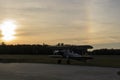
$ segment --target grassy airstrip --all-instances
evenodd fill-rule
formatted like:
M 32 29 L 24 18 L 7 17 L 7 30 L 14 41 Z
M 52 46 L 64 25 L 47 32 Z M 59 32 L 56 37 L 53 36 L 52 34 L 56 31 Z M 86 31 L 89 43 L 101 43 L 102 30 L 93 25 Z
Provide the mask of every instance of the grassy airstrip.
M 47 55 L 0 55 L 0 62 L 3 63 L 44 63 L 53 64 L 57 64 L 57 60 L 59 59 L 51 58 Z M 73 65 L 88 66 L 92 66 L 107 67 L 113 67 L 120 68 L 120 56 L 118 55 L 99 55 L 97 56 L 95 55 L 93 60 L 89 61 L 86 63 L 81 61 L 71 60 L 71 64 L 69 65 Z M 64 59 L 63 59 L 61 64 L 66 64 L 66 60 Z

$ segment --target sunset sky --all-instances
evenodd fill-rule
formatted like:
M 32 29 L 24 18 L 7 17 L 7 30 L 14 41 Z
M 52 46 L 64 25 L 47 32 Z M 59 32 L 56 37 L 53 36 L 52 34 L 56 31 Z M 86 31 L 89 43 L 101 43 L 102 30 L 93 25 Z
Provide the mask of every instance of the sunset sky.
M 0 42 L 4 42 L 8 44 L 40 44 L 44 43 L 51 44 L 56 44 L 60 42 L 68 44 L 87 45 L 92 45 L 96 48 L 120 48 L 120 0 L 0 0 L 0 22 L 1 26 L 6 20 L 12 20 L 14 21 L 14 25 L 16 25 L 16 26 L 14 37 L 16 38 L 10 41 L 5 41 L 1 38 L 3 37 L 1 27 L 0 30 Z

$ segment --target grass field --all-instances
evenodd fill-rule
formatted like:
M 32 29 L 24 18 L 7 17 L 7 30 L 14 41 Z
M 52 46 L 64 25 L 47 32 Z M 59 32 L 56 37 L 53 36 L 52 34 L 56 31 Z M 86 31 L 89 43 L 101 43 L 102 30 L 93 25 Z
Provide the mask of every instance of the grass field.
M 51 58 L 49 56 L 45 55 L 0 55 L 0 62 L 3 63 L 46 63 L 53 64 L 57 64 L 57 60 L 59 59 Z M 81 61 L 71 60 L 71 64 L 69 65 L 73 65 L 88 66 L 93 66 L 108 67 L 115 67 L 120 68 L 120 56 L 116 55 L 101 55 L 97 56 L 92 56 L 95 58 L 93 60 L 89 61 L 86 63 Z M 66 60 L 64 58 L 62 61 L 62 64 L 66 64 Z

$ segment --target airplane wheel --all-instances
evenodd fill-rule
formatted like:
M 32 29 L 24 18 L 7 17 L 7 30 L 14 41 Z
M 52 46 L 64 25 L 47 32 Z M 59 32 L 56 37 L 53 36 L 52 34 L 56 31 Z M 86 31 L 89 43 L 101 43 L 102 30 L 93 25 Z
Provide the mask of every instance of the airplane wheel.
M 61 61 L 63 60 L 58 60 L 57 63 L 60 64 L 61 64 Z
M 67 60 L 67 64 L 70 64 L 70 60 Z
M 117 74 L 120 75 L 120 71 L 118 71 Z

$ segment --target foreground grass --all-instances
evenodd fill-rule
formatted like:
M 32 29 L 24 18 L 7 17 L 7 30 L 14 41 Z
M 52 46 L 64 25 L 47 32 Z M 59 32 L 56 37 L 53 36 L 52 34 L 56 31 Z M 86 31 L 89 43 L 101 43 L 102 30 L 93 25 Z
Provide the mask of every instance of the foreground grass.
M 112 67 L 119 67 L 120 69 L 120 55 L 101 55 L 99 56 L 95 56 L 95 59 L 90 63 L 93 65 L 98 66 L 102 66 L 105 67 L 103 66 Z
M 0 62 L 3 63 L 44 63 L 57 64 L 57 60 L 59 59 L 51 58 L 49 56 L 45 55 L 0 55 Z M 95 58 L 93 60 L 89 61 L 86 63 L 85 63 L 81 61 L 71 60 L 71 65 L 75 65 L 88 66 L 93 66 L 108 67 L 115 67 L 120 68 L 120 56 L 116 55 L 101 55 L 97 56 L 92 56 Z M 64 58 L 62 61 L 62 64 L 66 64 L 66 60 Z

